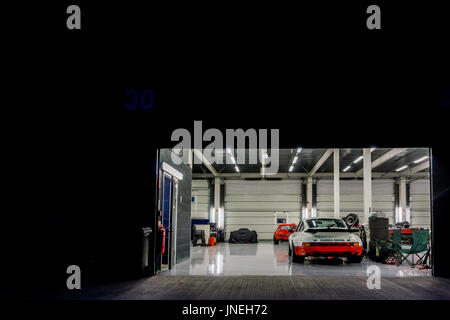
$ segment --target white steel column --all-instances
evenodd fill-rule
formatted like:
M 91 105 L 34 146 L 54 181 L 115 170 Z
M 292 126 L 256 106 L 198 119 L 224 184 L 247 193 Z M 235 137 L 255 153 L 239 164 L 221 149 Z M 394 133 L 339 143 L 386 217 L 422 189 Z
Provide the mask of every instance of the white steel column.
M 340 179 L 339 174 L 340 170 L 339 159 L 339 149 L 334 149 L 334 217 L 340 218 Z
M 406 198 L 406 177 L 402 177 L 400 178 L 399 191 L 399 221 L 396 222 L 399 222 L 406 221 L 407 217 Z
M 185 149 L 188 153 L 188 164 L 191 169 L 193 168 L 193 150 L 191 149 Z
M 312 185 L 313 181 L 312 177 L 308 177 L 307 180 L 307 205 L 306 218 L 312 217 Z
M 215 222 L 217 227 L 219 226 L 219 222 L 220 204 L 220 197 L 221 179 L 219 178 L 215 178 L 214 191 L 214 222 Z
M 372 184 L 371 153 L 369 148 L 363 148 L 363 183 L 364 205 L 364 220 L 363 218 L 364 223 L 368 223 L 368 219 L 372 211 Z

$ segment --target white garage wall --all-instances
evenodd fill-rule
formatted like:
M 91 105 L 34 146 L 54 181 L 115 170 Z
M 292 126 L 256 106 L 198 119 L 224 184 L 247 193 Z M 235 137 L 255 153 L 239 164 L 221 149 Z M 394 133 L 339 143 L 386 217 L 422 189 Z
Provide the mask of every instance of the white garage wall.
M 342 218 L 349 213 L 355 213 L 362 217 L 364 209 L 363 184 L 363 180 L 340 180 L 340 213 Z M 372 199 L 373 211 L 382 211 L 392 224 L 394 221 L 394 180 L 390 179 L 372 180 Z M 317 183 L 317 215 L 320 217 L 334 217 L 334 189 L 333 180 L 319 180 Z
M 384 213 L 385 217 L 389 218 L 389 223 L 394 225 L 395 221 L 395 202 L 394 187 L 395 181 L 392 179 L 382 179 L 378 180 L 372 180 L 372 202 L 373 208 L 372 210 L 376 212 L 380 211 Z
M 200 180 L 192 179 L 192 188 L 191 197 L 195 197 L 195 201 L 191 203 L 191 219 L 209 219 L 210 205 L 210 194 L 209 185 L 207 180 Z
M 421 179 L 410 182 L 410 214 L 411 220 L 410 222 L 412 227 L 431 228 L 431 224 L 430 203 L 431 199 L 430 194 L 430 181 L 427 179 Z
M 231 232 L 241 228 L 246 228 L 257 231 L 259 240 L 271 240 L 276 227 L 276 218 L 286 218 L 286 223 L 294 223 L 298 224 L 301 210 L 301 180 L 266 181 L 225 180 L 225 224 L 226 240 Z

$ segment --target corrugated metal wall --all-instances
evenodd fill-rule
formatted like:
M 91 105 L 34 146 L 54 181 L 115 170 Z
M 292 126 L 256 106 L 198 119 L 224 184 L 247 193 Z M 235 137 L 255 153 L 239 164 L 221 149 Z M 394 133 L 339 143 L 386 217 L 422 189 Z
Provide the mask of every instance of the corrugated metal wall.
M 341 217 L 345 216 L 349 213 L 355 213 L 362 216 L 364 209 L 363 184 L 363 180 L 340 180 L 340 209 Z M 373 211 L 382 211 L 392 224 L 394 220 L 394 180 L 390 179 L 384 179 L 382 180 L 372 180 L 372 199 Z M 333 180 L 319 180 L 317 183 L 317 215 L 320 217 L 334 217 L 334 199 L 333 190 L 334 192 Z
M 192 219 L 209 219 L 210 209 L 210 195 L 209 184 L 208 180 L 201 179 L 203 180 L 192 180 L 192 197 L 194 197 L 194 201 L 191 204 Z
M 427 179 L 421 179 L 410 182 L 410 204 L 411 226 L 416 227 L 430 228 L 431 221 L 430 206 L 431 197 L 430 196 L 430 181 Z
M 242 228 L 246 228 L 257 231 L 259 240 L 271 240 L 276 227 L 276 218 L 286 218 L 287 223 L 298 223 L 301 210 L 301 180 L 272 181 L 257 181 L 225 180 L 225 225 L 226 239 L 228 239 L 230 232 Z

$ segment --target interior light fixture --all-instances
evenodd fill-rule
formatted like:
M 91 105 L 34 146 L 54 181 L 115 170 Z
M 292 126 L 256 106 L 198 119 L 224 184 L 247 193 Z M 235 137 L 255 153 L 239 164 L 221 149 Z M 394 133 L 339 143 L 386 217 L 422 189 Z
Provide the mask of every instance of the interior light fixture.
M 409 166 L 405 165 L 401 167 L 396 169 L 395 171 L 397 171 L 395 172 L 401 171 L 407 168 Z
M 236 162 L 234 156 L 231 156 L 231 158 L 232 164 L 236 164 Z
M 353 163 L 357 163 L 361 161 L 363 158 L 363 156 L 361 156 L 359 157 L 353 161 Z
M 302 148 L 298 148 L 296 154 L 299 154 L 301 152 Z
M 425 156 L 423 157 L 418 159 L 414 161 L 414 163 L 418 163 L 428 158 L 430 156 Z
M 225 149 L 227 150 L 227 152 L 231 154 L 231 149 L 229 148 Z
M 295 164 L 297 162 L 298 158 L 298 156 L 295 156 L 293 160 L 292 164 Z
M 343 169 L 343 173 L 344 172 L 348 171 L 351 167 L 350 165 L 348 166 L 347 167 Z
M 238 167 L 236 166 L 235 165 L 235 170 L 238 172 L 240 172 Z
M 294 167 L 292 164 L 289 168 L 289 172 L 293 172 L 292 171 Z

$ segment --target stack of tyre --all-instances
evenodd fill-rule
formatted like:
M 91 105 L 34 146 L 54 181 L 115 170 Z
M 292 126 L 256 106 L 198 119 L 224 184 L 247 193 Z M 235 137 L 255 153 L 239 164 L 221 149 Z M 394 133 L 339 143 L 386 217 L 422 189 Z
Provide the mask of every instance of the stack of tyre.
M 369 218 L 369 227 L 370 237 L 368 255 L 370 260 L 377 261 L 382 261 L 387 258 L 386 253 L 382 251 L 377 252 L 377 241 L 385 241 L 389 240 L 389 219 L 384 217 L 377 217 L 373 216 Z

